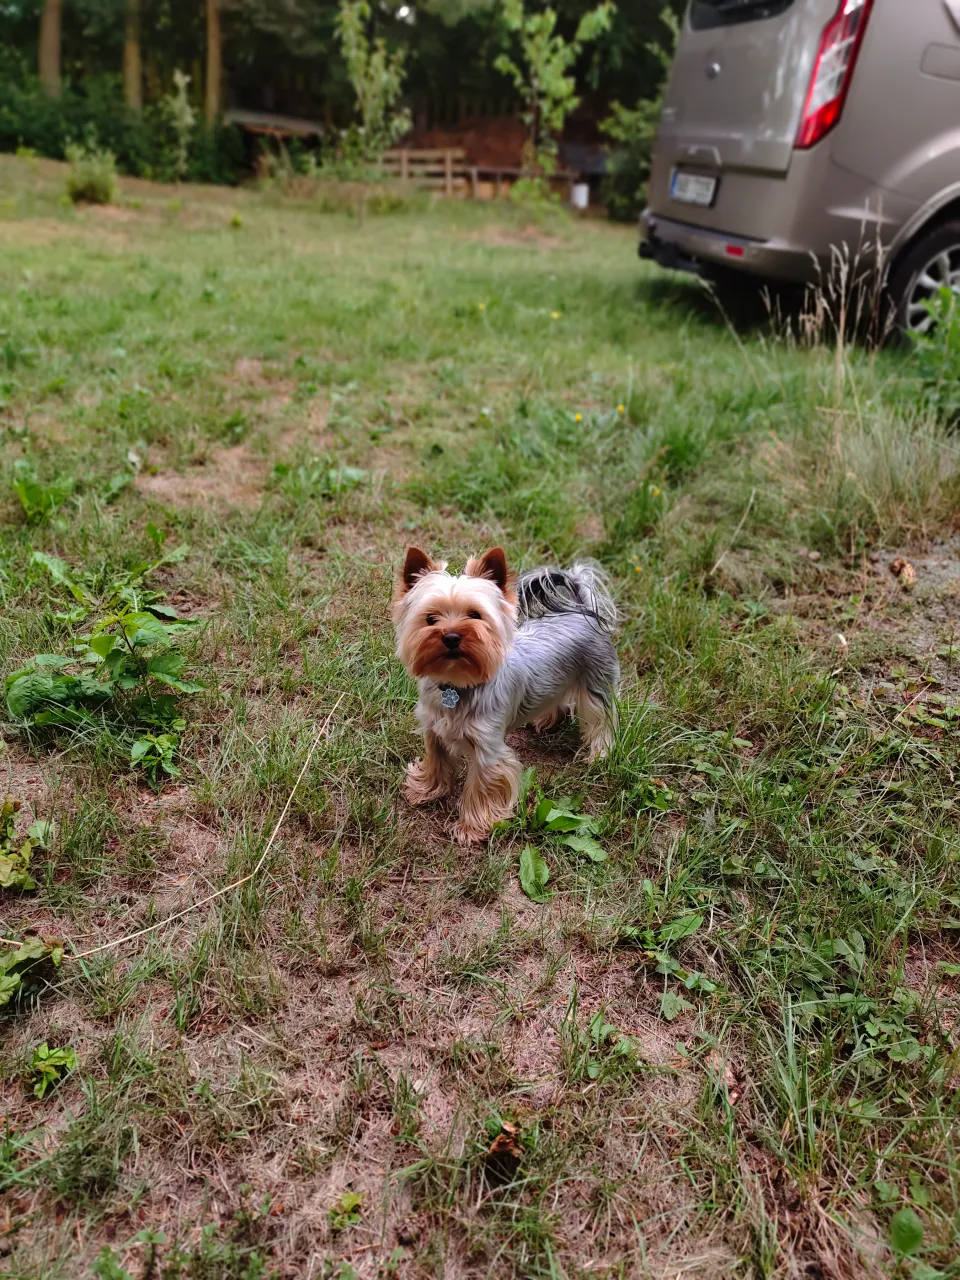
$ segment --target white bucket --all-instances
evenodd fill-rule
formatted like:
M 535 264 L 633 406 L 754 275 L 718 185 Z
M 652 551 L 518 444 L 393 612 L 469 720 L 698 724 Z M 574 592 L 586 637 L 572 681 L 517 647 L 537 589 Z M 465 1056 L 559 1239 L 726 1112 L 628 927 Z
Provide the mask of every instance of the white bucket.
M 590 188 L 588 183 L 575 183 L 572 187 L 572 198 L 571 196 L 572 207 L 577 210 L 585 210 L 589 207 Z

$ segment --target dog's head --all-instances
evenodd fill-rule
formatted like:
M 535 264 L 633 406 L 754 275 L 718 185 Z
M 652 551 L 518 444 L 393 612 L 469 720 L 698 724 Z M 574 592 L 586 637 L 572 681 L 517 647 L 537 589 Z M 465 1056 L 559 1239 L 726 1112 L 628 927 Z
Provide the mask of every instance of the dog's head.
M 516 632 L 516 597 L 503 550 L 499 546 L 468 562 L 462 576 L 447 574 L 445 563 L 436 562 L 420 549 L 412 546 L 407 552 L 394 595 L 393 616 L 397 637 L 397 655 L 414 677 L 430 677 L 440 682 L 467 688 L 489 682 L 502 665 Z

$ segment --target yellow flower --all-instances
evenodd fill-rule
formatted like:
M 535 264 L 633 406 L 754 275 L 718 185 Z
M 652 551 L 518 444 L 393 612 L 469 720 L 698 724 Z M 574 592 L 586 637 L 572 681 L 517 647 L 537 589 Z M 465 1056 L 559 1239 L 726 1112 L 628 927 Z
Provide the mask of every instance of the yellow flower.
M 653 486 L 652 490 L 652 494 L 655 496 L 659 496 L 660 492 L 659 488 Z
M 625 405 L 621 404 L 617 406 L 617 412 L 621 414 L 625 412 Z
M 638 573 L 642 573 L 643 570 L 641 565 L 637 564 L 636 566 L 635 564 L 635 571 Z
M 560 318 L 560 311 L 554 311 L 551 313 L 552 319 L 556 320 Z
M 481 312 L 485 310 L 485 303 L 482 302 L 477 304 L 478 308 Z
M 575 422 L 579 423 L 580 422 L 582 421 L 582 414 L 580 413 L 576 413 L 575 416 Z

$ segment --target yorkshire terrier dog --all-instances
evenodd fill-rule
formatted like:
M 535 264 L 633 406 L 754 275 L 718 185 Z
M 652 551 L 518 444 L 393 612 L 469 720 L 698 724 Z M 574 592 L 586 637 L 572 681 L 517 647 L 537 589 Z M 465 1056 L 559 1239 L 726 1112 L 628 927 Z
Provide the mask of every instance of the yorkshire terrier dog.
M 574 711 L 591 760 L 605 753 L 613 738 L 619 667 L 612 636 L 618 619 L 599 567 L 581 563 L 566 570 L 546 567 L 523 573 L 517 580 L 508 569 L 504 551 L 499 546 L 468 562 L 462 575 L 455 576 L 417 547 L 408 549 L 392 603 L 398 656 L 419 685 L 417 716 L 426 741 L 423 759 L 409 764 L 403 795 L 417 806 L 447 795 L 453 788 L 462 760 L 466 773 L 455 836 L 463 845 L 485 840 L 495 823 L 510 817 L 516 805 L 522 765 L 505 740 L 506 732 L 532 722 L 538 730 L 552 726 L 566 710 Z

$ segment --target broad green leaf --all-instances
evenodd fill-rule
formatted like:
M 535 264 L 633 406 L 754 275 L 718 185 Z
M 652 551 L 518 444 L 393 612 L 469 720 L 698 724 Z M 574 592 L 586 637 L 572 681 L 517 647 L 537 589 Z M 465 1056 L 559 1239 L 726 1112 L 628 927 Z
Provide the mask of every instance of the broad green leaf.
M 7 706 L 12 719 L 22 719 L 51 699 L 54 685 L 54 676 L 48 670 L 38 670 L 19 677 L 11 684 L 7 691 Z
M 544 826 L 547 814 L 551 812 L 555 807 L 554 802 L 548 798 L 544 797 L 538 803 L 535 813 L 535 818 L 538 825 Z
M 153 672 L 154 677 L 166 685 L 184 694 L 195 694 L 205 691 L 206 687 L 203 683 L 197 682 L 186 681 L 162 672 Z
M 552 831 L 574 831 L 592 826 L 592 819 L 587 815 L 577 813 L 567 806 L 564 800 L 553 800 L 545 796 L 538 804 L 535 816 L 538 825 Z
M 551 808 L 547 814 L 543 824 L 546 829 L 557 832 L 575 831 L 592 825 L 592 820 L 589 816 L 575 813 L 567 809 Z
M 522 811 L 524 809 L 528 795 L 533 784 L 536 772 L 534 767 L 529 767 L 522 772 L 518 796 L 518 809 Z
M 562 843 L 579 853 L 584 855 L 594 862 L 599 863 L 606 861 L 609 856 L 606 852 L 592 836 L 588 834 L 583 835 L 569 834 L 564 837 Z
M 531 900 L 540 903 L 548 902 L 553 895 L 546 892 L 546 886 L 549 879 L 549 868 L 541 856 L 531 845 L 527 845 L 521 853 L 519 868 L 519 876 L 522 889 Z
M 108 504 L 115 500 L 132 482 L 132 476 L 128 473 L 117 473 L 110 477 L 104 489 L 104 500 Z
M 678 941 L 691 935 L 700 928 L 704 920 L 703 915 L 695 913 L 688 913 L 665 925 L 659 931 L 659 936 L 662 942 Z
M 62 1076 L 77 1067 L 77 1058 L 75 1050 L 70 1046 L 52 1049 L 44 1042 L 33 1054 L 31 1064 L 32 1071 L 37 1078 L 34 1088 L 34 1095 L 41 1100 L 52 1086 L 57 1084 Z
M 147 606 L 147 610 L 151 613 L 159 617 L 176 621 L 179 618 L 177 612 L 170 606 L 158 603 L 154 603 Z
M 0 950 L 0 1007 L 10 1002 L 23 985 L 23 978 L 38 964 L 48 960 L 56 967 L 61 963 L 64 948 L 58 944 L 49 944 L 41 938 L 34 937 L 15 948 Z
M 169 646 L 169 637 L 165 626 L 152 614 L 144 612 L 139 612 L 128 616 L 123 619 L 124 632 L 133 645 L 137 646 L 156 645 Z
M 146 664 L 147 671 L 154 675 L 165 675 L 176 676 L 182 668 L 186 660 L 184 655 L 176 651 L 170 651 L 152 657 Z
M 900 1256 L 911 1256 L 918 1250 L 923 1240 L 924 1230 L 921 1220 L 915 1211 L 908 1207 L 903 1207 L 892 1217 L 890 1224 L 890 1236 L 892 1248 Z
M 331 488 L 336 491 L 355 487 L 363 483 L 367 476 L 367 472 L 359 468 L 348 466 L 344 466 L 329 470 L 328 477 Z
M 0 852 L 0 887 L 27 890 L 36 889 L 36 882 L 29 872 L 31 841 L 25 841 L 18 850 L 10 850 L 9 853 Z
M 21 985 L 21 979 L 18 973 L 7 974 L 0 972 L 0 1008 L 10 1002 L 14 995 L 19 989 Z
M 110 654 L 116 643 L 116 637 L 111 634 L 101 634 L 92 636 L 89 643 L 91 650 L 104 659 Z
M 27 834 L 40 848 L 49 849 L 56 835 L 56 823 L 52 820 L 37 820 L 27 829 Z
M 110 650 L 105 658 L 105 665 L 112 678 L 118 680 L 123 673 L 129 660 L 129 656 L 125 649 L 117 647 Z
M 605 1043 L 609 1036 L 616 1033 L 617 1029 L 615 1025 L 606 1023 L 602 1013 L 598 1012 L 593 1018 L 589 1025 L 589 1032 L 594 1045 L 598 1047 Z
M 662 995 L 660 1003 L 660 1014 L 666 1021 L 672 1021 L 684 1011 L 694 1008 L 690 1003 L 676 993 L 667 991 Z
M 65 561 L 57 557 L 48 555 L 38 551 L 34 551 L 31 556 L 31 562 L 39 565 L 46 569 L 55 583 L 69 586 L 72 582 L 69 568 Z

